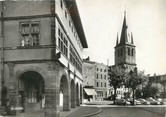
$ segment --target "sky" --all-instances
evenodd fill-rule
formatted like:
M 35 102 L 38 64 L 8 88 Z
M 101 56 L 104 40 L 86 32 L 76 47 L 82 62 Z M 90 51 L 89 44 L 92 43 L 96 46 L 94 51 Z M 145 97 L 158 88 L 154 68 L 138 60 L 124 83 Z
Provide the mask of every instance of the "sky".
M 126 8 L 126 14 L 128 29 L 128 33 L 132 32 L 133 34 L 134 43 L 136 46 L 136 63 L 139 70 L 144 70 L 146 74 L 155 75 L 153 74 L 161 75 L 166 74 L 166 0 L 76 0 L 84 30 L 88 45 L 88 49 L 84 49 L 84 58 L 89 56 L 91 61 L 99 62 L 100 63 L 107 64 L 107 60 L 109 60 L 109 65 L 114 65 L 114 49 L 116 42 L 117 36 L 117 32 L 120 37 L 124 16 L 124 12 Z

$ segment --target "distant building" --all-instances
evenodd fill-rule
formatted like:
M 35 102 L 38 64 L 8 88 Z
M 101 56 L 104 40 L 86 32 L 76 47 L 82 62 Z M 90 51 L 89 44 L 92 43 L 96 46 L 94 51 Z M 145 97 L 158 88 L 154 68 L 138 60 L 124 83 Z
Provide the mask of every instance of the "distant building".
M 153 76 L 149 76 L 149 83 L 161 83 L 166 81 L 166 75 L 156 75 L 156 74 Z
M 83 72 L 84 84 L 84 88 L 90 87 L 94 87 L 93 88 L 97 93 L 98 94 L 93 93 L 94 91 L 92 93 L 94 94 L 92 98 L 92 99 L 97 100 L 103 100 L 103 98 L 107 98 L 108 96 L 108 66 L 101 63 L 99 63 L 87 60 L 84 60 L 83 63 Z M 86 89 L 85 92 L 86 94 Z
M 165 99 L 166 97 L 166 75 L 155 75 L 153 76 L 149 76 L 149 83 L 151 84 L 156 83 L 160 83 L 163 87 L 164 93 L 163 97 L 164 96 Z
M 111 66 L 112 67 L 118 66 L 119 67 L 123 69 L 127 72 L 131 71 L 132 70 L 136 67 L 136 46 L 134 44 L 133 36 L 132 32 L 130 35 L 127 31 L 128 25 L 127 27 L 126 18 L 126 11 L 124 14 L 124 18 L 121 32 L 120 41 L 119 40 L 118 34 L 117 37 L 116 46 L 114 47 L 115 51 L 114 53 L 115 61 L 115 65 Z M 120 97 L 124 97 L 124 92 L 127 90 L 123 88 L 125 87 L 123 85 L 122 87 L 117 89 L 117 95 Z M 109 95 L 113 94 L 113 88 L 110 88 Z
M 1 65 L 0 90 L 1 106 L 8 106 L 12 107 L 18 111 L 17 108 L 22 108 L 25 112 L 29 112 L 44 109 L 45 111 L 45 116 L 50 117 L 59 117 L 62 110 L 67 111 L 78 106 L 82 103 L 83 91 L 82 62 L 83 64 L 82 55 L 83 49 L 88 47 L 82 24 L 76 2 L 75 0 L 58 0 L 24 1 L 12 1 L 0 1 L 0 13 L 1 11 L 0 23 L 1 57 L 0 61 Z

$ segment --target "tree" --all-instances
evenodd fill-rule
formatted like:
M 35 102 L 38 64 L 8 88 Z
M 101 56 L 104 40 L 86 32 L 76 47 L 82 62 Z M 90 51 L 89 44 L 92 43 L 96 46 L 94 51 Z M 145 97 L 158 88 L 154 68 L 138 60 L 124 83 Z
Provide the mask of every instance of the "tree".
M 143 75 L 140 71 L 139 73 L 136 67 L 135 67 L 133 71 L 131 70 L 128 74 L 127 79 L 127 83 L 126 81 L 127 85 L 126 83 L 127 87 L 128 87 L 132 89 L 133 93 L 133 105 L 135 105 L 135 91 L 137 87 L 143 83 L 144 79 L 143 80 Z
M 108 79 L 110 87 L 111 85 L 114 89 L 114 98 L 113 99 L 115 105 L 116 96 L 116 92 L 117 88 L 118 88 L 122 85 L 125 74 L 125 73 L 124 69 L 119 68 L 121 67 L 116 66 L 114 67 L 109 67 L 109 73 L 108 71 L 109 78 Z
M 149 83 L 143 90 L 144 96 L 145 98 L 150 97 L 157 98 L 158 97 L 162 97 L 163 87 L 160 83 Z

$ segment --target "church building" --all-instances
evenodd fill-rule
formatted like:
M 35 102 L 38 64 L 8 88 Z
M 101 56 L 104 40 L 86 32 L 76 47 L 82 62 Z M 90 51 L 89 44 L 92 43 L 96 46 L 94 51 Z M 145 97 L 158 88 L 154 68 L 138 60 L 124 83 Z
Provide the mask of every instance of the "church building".
M 117 36 L 116 46 L 114 47 L 115 51 L 114 53 L 115 65 L 114 65 L 110 67 L 114 67 L 116 66 L 120 67 L 120 68 L 125 70 L 125 72 L 129 72 L 135 68 L 136 66 L 136 46 L 134 44 L 133 34 L 132 33 L 128 33 L 127 28 L 128 30 L 128 27 L 126 21 L 126 10 L 124 13 L 124 18 L 121 32 L 120 39 L 120 41 L 118 35 Z M 121 98 L 122 97 L 124 97 L 124 93 L 125 93 L 127 89 L 126 90 L 124 86 L 121 86 L 121 87 L 117 89 L 117 96 Z M 113 88 L 110 88 L 109 92 L 109 96 L 110 95 L 114 94 L 114 92 Z

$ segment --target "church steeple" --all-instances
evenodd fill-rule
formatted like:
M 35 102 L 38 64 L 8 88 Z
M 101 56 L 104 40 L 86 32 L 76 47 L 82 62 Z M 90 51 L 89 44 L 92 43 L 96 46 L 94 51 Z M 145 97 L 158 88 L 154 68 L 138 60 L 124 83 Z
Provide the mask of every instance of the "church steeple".
M 122 29 L 121 34 L 120 41 L 120 45 L 123 45 L 127 43 L 128 41 L 127 29 L 126 16 L 126 10 L 124 13 L 124 17 Z
M 134 44 L 132 32 L 131 33 L 131 44 Z
M 133 35 L 131 32 L 130 35 L 127 31 L 128 25 L 127 27 L 126 18 L 126 10 L 124 13 L 124 18 L 122 27 L 121 36 L 120 34 L 120 39 L 118 39 L 118 35 L 117 34 L 117 39 L 115 49 L 115 65 L 119 65 L 126 68 L 128 67 L 129 70 L 130 68 L 130 70 L 136 66 L 136 51 L 133 39 Z
M 119 44 L 118 39 L 118 34 L 117 32 L 117 37 L 116 46 Z

